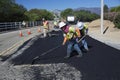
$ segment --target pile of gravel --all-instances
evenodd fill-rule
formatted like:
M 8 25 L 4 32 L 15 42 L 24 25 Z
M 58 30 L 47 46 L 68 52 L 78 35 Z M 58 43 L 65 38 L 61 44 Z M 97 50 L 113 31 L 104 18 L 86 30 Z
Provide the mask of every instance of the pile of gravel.
M 11 66 L 4 68 L 0 68 L 4 70 L 2 71 L 4 72 L 0 73 L 0 80 L 81 80 L 82 75 L 81 75 L 80 71 L 69 65 L 64 63 L 60 63 L 56 64 L 50 64 L 34 65 L 25 65 L 13 66 L 9 67 Z
M 96 19 L 98 20 L 95 20 L 89 23 L 88 26 L 91 27 L 100 27 L 101 21 L 101 19 Z M 104 23 L 104 27 L 108 27 L 113 28 L 115 26 L 114 23 L 108 20 L 104 20 L 103 23 Z

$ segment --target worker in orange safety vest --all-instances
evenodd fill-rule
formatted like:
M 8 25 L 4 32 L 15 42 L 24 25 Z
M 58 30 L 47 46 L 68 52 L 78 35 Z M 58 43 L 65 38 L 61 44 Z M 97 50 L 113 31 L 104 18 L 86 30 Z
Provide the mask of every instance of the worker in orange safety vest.
M 47 35 L 47 31 L 49 30 L 49 25 L 48 21 L 43 18 L 43 29 L 44 27 L 43 32 L 44 37 L 48 36 Z

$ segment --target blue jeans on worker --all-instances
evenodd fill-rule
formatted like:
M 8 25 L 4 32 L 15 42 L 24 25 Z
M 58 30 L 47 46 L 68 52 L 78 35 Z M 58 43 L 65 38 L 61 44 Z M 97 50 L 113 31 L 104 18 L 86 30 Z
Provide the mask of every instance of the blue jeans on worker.
M 82 39 L 82 44 L 84 48 L 84 49 L 88 51 L 88 47 L 87 43 L 85 39 Z
M 71 41 L 69 41 L 67 48 L 67 57 L 70 57 L 71 52 L 74 50 L 76 50 L 79 55 L 82 55 L 82 53 L 77 42 Z

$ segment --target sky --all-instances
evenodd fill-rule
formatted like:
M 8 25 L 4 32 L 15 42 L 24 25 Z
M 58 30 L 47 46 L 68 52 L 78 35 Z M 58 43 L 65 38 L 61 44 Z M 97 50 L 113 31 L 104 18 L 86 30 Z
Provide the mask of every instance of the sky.
M 91 7 L 100 7 L 101 3 L 101 0 L 16 0 L 16 3 L 23 5 L 27 10 L 34 9 L 35 8 L 40 9 L 53 10 L 58 9 L 59 10 L 63 10 L 69 8 L 75 9 L 81 7 L 88 7 L 86 8 Z M 108 7 L 112 7 L 120 5 L 120 0 L 104 0 L 104 5 L 105 3 Z

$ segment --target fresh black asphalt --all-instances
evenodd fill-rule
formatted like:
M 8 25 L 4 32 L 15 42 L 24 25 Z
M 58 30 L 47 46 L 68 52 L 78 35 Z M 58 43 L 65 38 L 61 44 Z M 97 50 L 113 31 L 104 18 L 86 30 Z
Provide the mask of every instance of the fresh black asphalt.
M 45 64 L 60 63 L 64 63 L 68 64 L 73 67 L 80 71 L 83 76 L 82 75 L 82 80 L 120 80 L 120 51 L 116 49 L 106 45 L 105 44 L 98 41 L 88 36 L 86 37 L 87 43 L 88 41 L 89 50 L 88 52 L 84 51 L 85 50 L 81 47 L 83 54 L 83 56 L 81 57 L 76 57 L 77 53 L 75 52 L 72 53 L 70 58 L 68 59 L 63 58 L 66 56 L 66 46 L 67 44 L 63 46 L 61 45 L 63 40 L 62 32 L 58 31 L 59 32 L 51 32 L 51 36 L 45 38 L 41 38 L 41 36 L 38 36 L 37 40 L 35 40 L 33 44 L 20 55 L 17 57 L 11 60 L 12 64 L 17 65 L 23 65 L 27 64 L 32 65 L 39 64 L 37 65 Z M 21 46 L 18 50 L 23 48 L 29 41 L 27 42 Z

